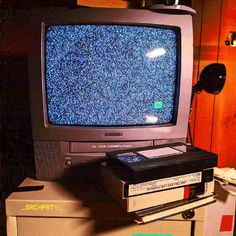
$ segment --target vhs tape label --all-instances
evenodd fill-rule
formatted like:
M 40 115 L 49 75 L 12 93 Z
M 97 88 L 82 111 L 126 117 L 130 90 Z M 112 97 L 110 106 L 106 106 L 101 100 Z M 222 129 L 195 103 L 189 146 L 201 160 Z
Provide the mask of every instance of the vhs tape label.
M 130 184 L 128 190 L 128 196 L 132 196 L 140 194 L 146 193 L 163 190 L 167 189 L 172 188 L 199 183 L 202 181 L 202 172 L 195 172 L 197 173 L 192 173 L 183 175 L 166 178 L 155 180 L 140 183 L 136 184 Z

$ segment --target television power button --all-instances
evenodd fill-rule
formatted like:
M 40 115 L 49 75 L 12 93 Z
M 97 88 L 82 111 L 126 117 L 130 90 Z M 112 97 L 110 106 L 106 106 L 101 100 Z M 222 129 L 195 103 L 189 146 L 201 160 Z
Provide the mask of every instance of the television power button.
M 68 168 L 72 166 L 72 161 L 70 160 L 66 160 L 65 162 L 65 166 Z

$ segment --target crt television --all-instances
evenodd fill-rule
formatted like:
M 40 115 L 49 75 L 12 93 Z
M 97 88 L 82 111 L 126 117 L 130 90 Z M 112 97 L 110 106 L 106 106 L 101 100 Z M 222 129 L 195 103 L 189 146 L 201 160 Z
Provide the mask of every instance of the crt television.
M 34 147 L 36 168 L 36 175 L 38 179 L 51 180 L 61 177 L 72 167 L 85 162 L 103 159 L 108 151 L 156 145 L 181 141 L 185 141 L 187 134 L 187 130 L 192 80 L 193 41 L 192 24 L 192 16 L 185 14 L 158 13 L 149 10 L 127 9 L 102 9 L 78 8 L 41 16 L 35 21 L 38 34 L 33 41 L 34 49 L 29 57 L 30 87 L 30 93 Z

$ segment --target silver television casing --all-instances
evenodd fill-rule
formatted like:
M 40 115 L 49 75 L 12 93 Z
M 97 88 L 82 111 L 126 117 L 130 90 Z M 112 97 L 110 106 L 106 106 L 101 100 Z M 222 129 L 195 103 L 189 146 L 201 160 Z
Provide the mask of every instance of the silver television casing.
M 129 9 L 96 9 L 85 8 L 83 9 L 69 9 L 37 16 L 32 21 L 38 35 L 32 43 L 33 46 L 29 58 L 29 71 L 30 91 L 31 113 L 35 158 L 36 172 L 36 178 L 43 180 L 54 180 L 60 178 L 72 168 L 82 163 L 99 160 L 104 158 L 106 152 L 121 149 L 127 149 L 144 146 L 150 146 L 158 144 L 177 142 L 185 142 L 187 135 L 187 130 L 189 113 L 192 82 L 193 50 L 192 15 L 183 15 L 159 13 L 147 10 Z M 176 123 L 171 125 L 162 126 L 102 127 L 55 126 L 48 123 L 47 114 L 46 94 L 44 82 L 44 37 L 45 25 L 50 24 L 85 24 L 110 24 L 139 25 L 179 27 L 181 34 L 181 41 L 180 85 L 177 112 Z

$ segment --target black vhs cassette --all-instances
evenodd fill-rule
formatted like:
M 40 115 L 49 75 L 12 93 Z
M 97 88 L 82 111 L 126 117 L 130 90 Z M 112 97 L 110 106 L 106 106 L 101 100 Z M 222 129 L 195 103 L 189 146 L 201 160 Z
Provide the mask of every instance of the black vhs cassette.
M 107 153 L 107 156 L 110 157 L 113 164 L 122 169 L 124 174 L 131 182 L 136 183 L 149 180 L 174 176 L 191 173 L 204 170 L 205 169 L 212 168 L 217 166 L 218 157 L 217 154 L 212 153 L 193 146 L 182 143 L 171 143 L 173 144 L 168 144 L 149 147 L 132 149 L 112 152 Z

